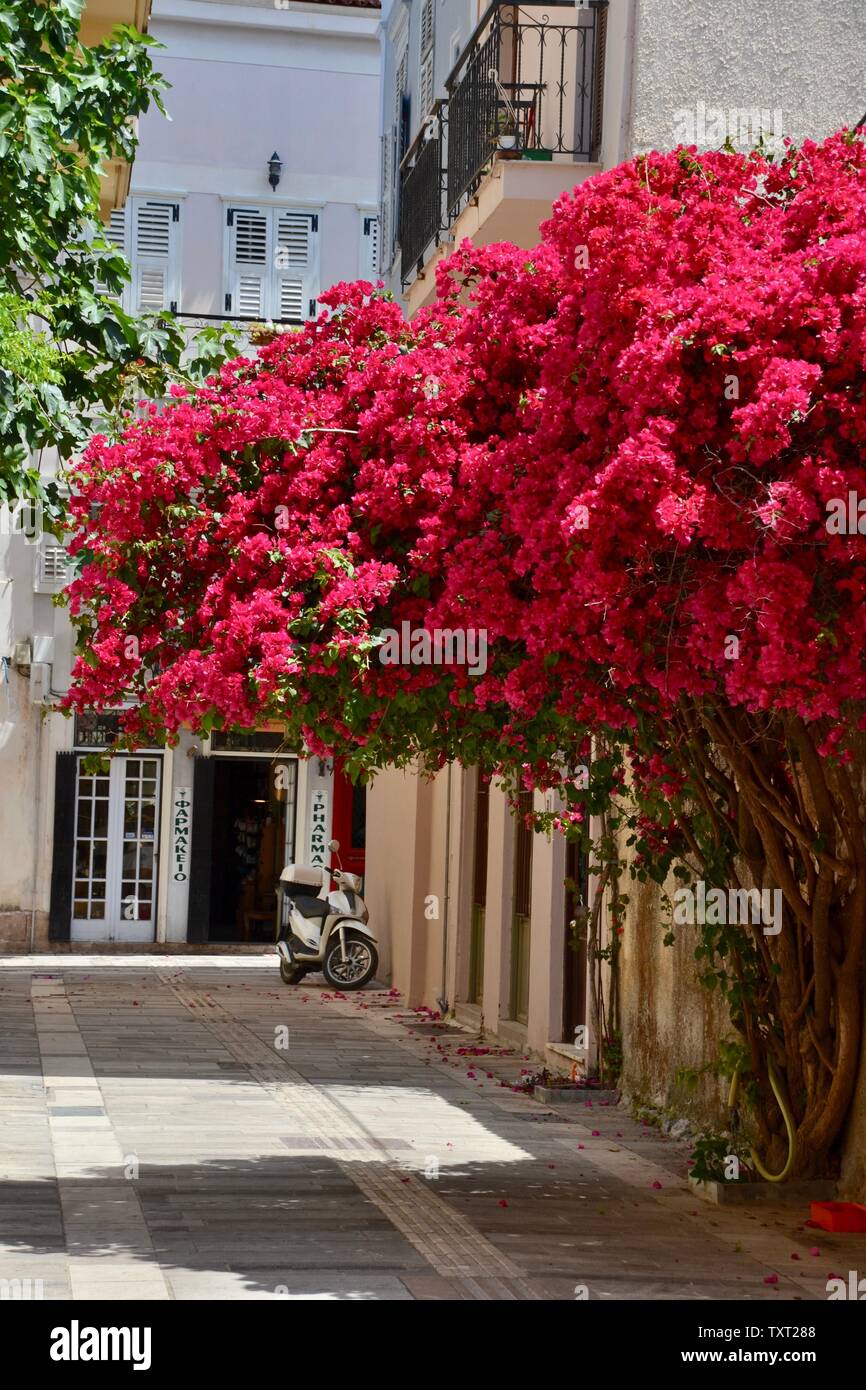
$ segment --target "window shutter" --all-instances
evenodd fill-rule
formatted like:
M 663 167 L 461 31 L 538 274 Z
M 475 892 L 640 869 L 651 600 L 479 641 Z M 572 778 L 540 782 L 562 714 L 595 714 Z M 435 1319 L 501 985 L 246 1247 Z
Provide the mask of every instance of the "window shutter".
M 432 49 L 422 61 L 420 74 L 419 95 L 419 115 L 421 122 L 427 116 L 433 103 L 433 54 Z
M 124 207 L 112 210 L 107 224 L 102 227 L 103 236 L 119 251 L 129 258 L 126 234 L 126 216 Z M 125 307 L 129 294 L 128 290 L 120 297 L 112 295 L 111 298 Z M 95 287 L 98 293 L 107 295 L 107 285 L 102 281 L 98 281 Z
M 134 276 L 134 297 L 133 308 L 135 312 L 178 311 L 176 232 L 179 222 L 179 204 L 150 200 L 135 200 L 133 207 L 132 259 Z
M 73 578 L 70 558 L 64 546 L 57 544 L 43 544 L 36 548 L 35 561 L 34 591 L 38 593 L 59 593 Z
M 379 220 L 377 216 L 371 214 L 361 213 L 361 241 L 359 263 L 360 279 L 375 280 L 379 273 Z
M 395 168 L 397 140 L 397 129 L 394 125 L 383 137 L 382 150 L 382 202 L 380 268 L 384 271 L 388 269 L 393 258 L 394 226 L 395 182 L 399 175 Z
M 72 914 L 73 860 L 75 825 L 76 758 L 73 752 L 61 752 L 56 755 L 55 770 L 53 846 L 49 918 L 49 938 L 56 941 L 70 939 Z
M 265 210 L 254 208 L 230 208 L 228 212 L 229 238 L 229 274 L 225 304 L 226 311 L 240 318 L 262 319 L 269 316 L 268 289 L 270 258 L 269 220 Z
M 395 120 L 399 122 L 404 97 L 408 81 L 408 44 L 403 50 L 396 69 L 395 84 Z
M 104 230 L 105 238 L 122 252 L 126 252 L 126 217 L 124 208 L 119 208 L 111 211 L 109 221 Z
M 399 131 L 398 168 L 411 145 L 411 96 L 405 92 L 401 100 L 401 110 Z
M 381 137 L 380 203 L 382 228 L 383 265 L 387 259 L 389 243 L 389 204 L 391 192 L 390 186 L 391 178 L 391 145 L 390 134 L 387 130 Z
M 435 15 L 434 0 L 424 0 L 421 21 L 421 29 L 420 50 L 422 58 L 432 48 L 434 35 Z
M 319 291 L 319 242 L 318 215 L 275 209 L 275 270 L 276 290 L 273 317 L 283 320 L 306 320 L 316 317 L 316 302 Z
M 419 106 L 418 115 L 419 123 L 425 119 L 433 103 L 434 91 L 434 44 L 435 22 L 435 0 L 424 0 L 421 19 L 419 97 Z

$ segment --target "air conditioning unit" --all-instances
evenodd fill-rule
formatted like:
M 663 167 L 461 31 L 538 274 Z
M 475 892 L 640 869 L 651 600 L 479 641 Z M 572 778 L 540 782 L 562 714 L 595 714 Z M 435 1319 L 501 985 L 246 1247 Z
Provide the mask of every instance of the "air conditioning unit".
M 32 660 L 33 664 L 41 663 L 51 665 L 54 660 L 54 637 L 50 635 L 38 635 L 34 634 L 32 638 Z
M 32 657 L 31 645 L 29 641 L 23 641 L 21 642 L 16 642 L 13 648 L 12 661 L 13 666 L 20 671 L 27 671 L 31 668 Z
M 34 662 L 30 669 L 30 696 L 32 704 L 42 704 L 49 700 L 50 696 L 52 667 L 48 663 L 42 662 Z

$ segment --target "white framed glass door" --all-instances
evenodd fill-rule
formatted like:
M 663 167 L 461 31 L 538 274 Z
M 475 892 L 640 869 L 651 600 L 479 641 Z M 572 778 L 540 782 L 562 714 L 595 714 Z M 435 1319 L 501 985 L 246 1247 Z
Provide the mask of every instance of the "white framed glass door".
M 156 756 L 138 755 L 101 759 L 95 767 L 92 756 L 78 759 L 76 786 L 72 940 L 144 942 L 154 940 L 161 760 Z

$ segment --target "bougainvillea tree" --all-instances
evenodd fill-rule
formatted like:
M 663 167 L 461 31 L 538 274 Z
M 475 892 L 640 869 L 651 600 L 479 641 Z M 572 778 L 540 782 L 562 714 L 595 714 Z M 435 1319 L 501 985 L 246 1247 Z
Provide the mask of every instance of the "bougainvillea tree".
M 130 698 L 129 738 L 280 719 L 296 746 L 346 755 L 354 769 L 419 760 L 431 768 L 452 757 L 500 771 L 516 786 L 559 786 L 571 834 L 605 810 L 637 875 L 727 889 L 758 887 L 780 895 L 779 930 L 709 912 L 696 930 L 699 973 L 729 1004 L 738 1067 L 754 1101 L 759 1154 L 781 1169 L 787 1110 L 796 1128 L 795 1172 L 812 1174 L 830 1163 L 853 1095 L 861 1048 L 866 890 L 864 754 L 866 542 L 858 527 L 858 498 L 866 498 L 866 150 L 845 131 L 779 159 L 685 150 L 646 156 L 590 180 L 557 204 L 535 251 L 464 246 L 440 269 L 437 301 L 407 325 L 396 306 L 366 285 L 336 287 L 319 322 L 225 366 L 207 386 L 132 425 L 119 443 L 96 440 L 79 469 L 76 548 L 82 567 L 70 594 L 81 650 L 72 699 L 79 706 L 115 706 Z M 408 623 L 413 629 L 485 629 L 488 669 L 381 662 L 381 633 Z M 573 772 L 589 759 L 589 784 Z

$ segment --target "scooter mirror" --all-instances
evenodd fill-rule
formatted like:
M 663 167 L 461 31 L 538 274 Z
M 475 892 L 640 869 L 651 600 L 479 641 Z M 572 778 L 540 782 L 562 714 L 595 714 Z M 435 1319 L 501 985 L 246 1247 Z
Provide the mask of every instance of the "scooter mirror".
M 340 843 L 337 839 L 332 839 L 329 843 L 328 849 L 329 847 L 330 852 L 335 853 L 339 851 L 340 847 Z

